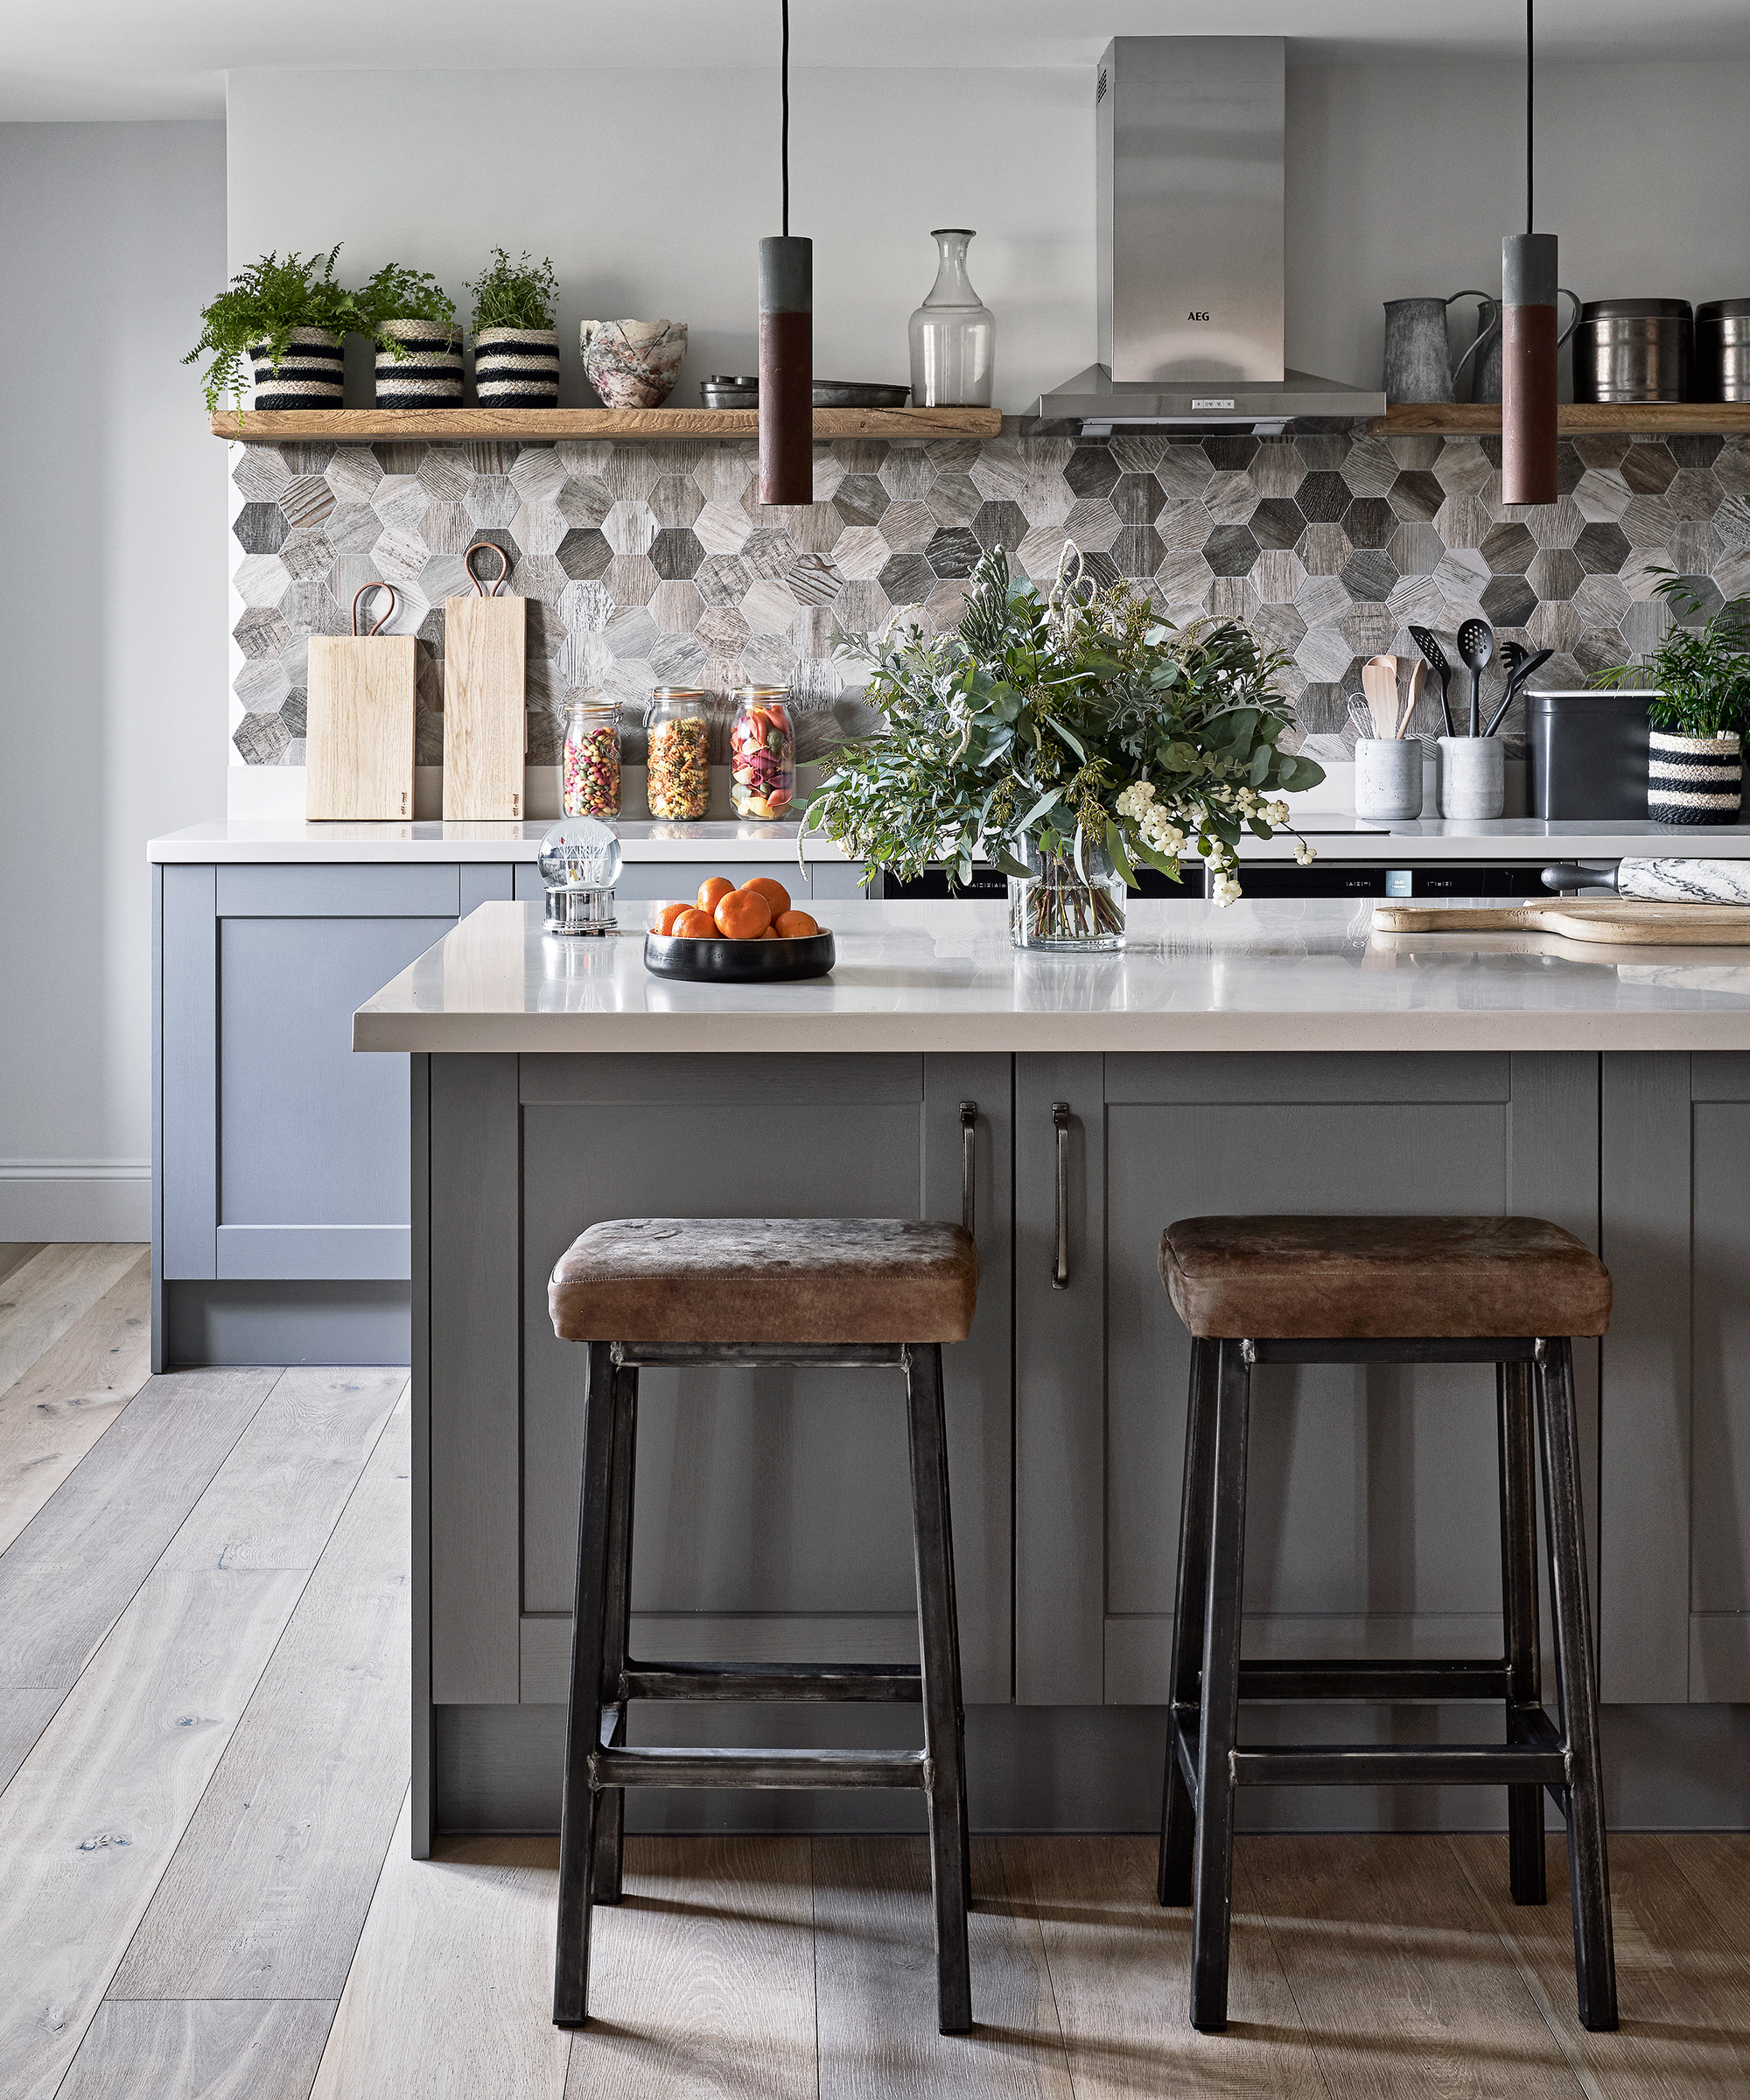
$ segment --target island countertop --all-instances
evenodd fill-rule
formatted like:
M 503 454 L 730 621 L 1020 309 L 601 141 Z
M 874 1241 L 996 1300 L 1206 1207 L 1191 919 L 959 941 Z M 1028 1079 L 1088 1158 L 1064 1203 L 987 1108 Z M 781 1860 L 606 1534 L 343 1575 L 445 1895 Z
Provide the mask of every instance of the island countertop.
M 544 935 L 536 903 L 485 903 L 354 1012 L 354 1050 L 427 1053 L 670 1053 L 1637 1051 L 1750 1050 L 1750 949 L 1610 948 L 1522 934 L 1375 934 L 1370 900 L 1246 900 L 1224 909 L 1202 900 L 1130 902 L 1128 948 L 1112 956 L 1060 956 L 1013 948 L 1002 904 L 852 902 L 830 907 L 839 960 L 830 977 L 802 984 L 733 987 L 667 981 L 644 969 L 641 938 L 654 907 L 621 903 L 620 935 L 597 940 Z

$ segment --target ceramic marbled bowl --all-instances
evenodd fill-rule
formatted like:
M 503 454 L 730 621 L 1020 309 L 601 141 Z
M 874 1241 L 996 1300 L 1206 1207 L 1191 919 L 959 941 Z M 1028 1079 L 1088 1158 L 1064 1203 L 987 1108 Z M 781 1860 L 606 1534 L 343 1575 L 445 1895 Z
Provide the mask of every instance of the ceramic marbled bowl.
M 584 320 L 581 326 L 580 340 L 586 378 L 605 407 L 626 409 L 659 408 L 666 402 L 679 377 L 688 340 L 687 325 L 667 320 L 642 321 L 628 319 L 615 321 Z

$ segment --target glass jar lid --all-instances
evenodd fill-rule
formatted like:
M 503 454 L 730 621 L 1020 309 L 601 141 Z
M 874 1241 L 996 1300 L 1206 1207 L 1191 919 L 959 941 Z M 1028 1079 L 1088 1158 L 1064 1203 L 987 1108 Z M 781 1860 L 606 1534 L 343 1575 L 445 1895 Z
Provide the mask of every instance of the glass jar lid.
M 763 702 L 788 698 L 793 689 L 786 685 L 772 683 L 751 682 L 733 688 L 731 696 L 738 701 Z
M 537 858 L 542 878 L 549 888 L 612 890 L 619 878 L 623 858 L 620 841 L 612 828 L 594 818 L 568 818 L 550 828 L 541 840 Z

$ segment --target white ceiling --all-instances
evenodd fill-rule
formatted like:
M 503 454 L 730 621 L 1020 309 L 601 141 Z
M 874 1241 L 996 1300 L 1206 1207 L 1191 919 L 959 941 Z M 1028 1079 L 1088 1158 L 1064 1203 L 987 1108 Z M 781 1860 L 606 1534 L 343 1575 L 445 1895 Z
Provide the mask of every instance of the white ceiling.
M 470 0 L 7 0 L 0 52 L 0 119 L 55 120 L 221 116 L 227 70 L 248 68 L 744 67 L 776 62 L 778 0 L 516 0 L 508 11 Z M 1293 61 L 1513 57 L 1523 35 L 1522 0 L 794 0 L 792 61 L 799 66 L 1076 66 L 1091 64 L 1111 34 L 1285 33 Z M 1541 0 L 1538 48 L 1551 59 L 1750 57 L 1750 4 L 1745 0 Z

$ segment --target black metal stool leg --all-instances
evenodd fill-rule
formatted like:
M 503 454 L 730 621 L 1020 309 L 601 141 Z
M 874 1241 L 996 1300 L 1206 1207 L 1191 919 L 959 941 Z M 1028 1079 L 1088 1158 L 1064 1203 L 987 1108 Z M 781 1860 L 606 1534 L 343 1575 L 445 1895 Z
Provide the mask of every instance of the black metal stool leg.
M 1208 1571 L 1211 1480 L 1217 1391 L 1218 1344 L 1194 1338 L 1192 1346 L 1175 1614 L 1170 1667 L 1170 1693 L 1158 1892 L 1161 1905 L 1185 1906 L 1192 1901 L 1195 1810 L 1177 1754 L 1176 1724 L 1180 1714 L 1197 1707 Z
M 1614 2031 L 1618 2017 L 1598 1725 L 1586 1576 L 1583 1520 L 1571 1341 L 1562 1339 L 1547 1342 L 1536 1368 L 1562 1728 L 1569 1754 L 1571 1776 L 1565 1792 L 1570 1884 L 1575 1935 L 1578 2008 L 1581 2025 L 1591 2031 Z
M 1505 1711 L 1508 1742 L 1516 1740 L 1516 1712 L 1542 1705 L 1536 1511 L 1536 1468 L 1530 1366 L 1516 1362 L 1497 1366 L 1503 1612 L 1508 1688 Z M 1547 1900 L 1542 1788 L 1531 1783 L 1508 1787 L 1510 1890 L 1516 1904 L 1542 1904 Z
M 620 1691 L 628 1656 L 638 1382 L 637 1368 L 620 1368 L 614 1375 L 614 1418 L 607 1527 L 608 1541 L 601 1703 L 620 1707 L 620 1713 L 610 1739 L 612 1746 L 623 1746 L 626 1734 L 626 1712 Z M 603 1789 L 598 1799 L 591 1898 L 595 1904 L 618 1904 L 621 1896 L 625 1788 Z
M 911 1348 L 907 1362 L 907 1409 L 926 1748 L 932 1769 L 928 1809 L 938 1964 L 939 2027 L 943 2034 L 964 2033 L 971 2025 L 967 1903 L 969 1877 L 963 1754 L 963 1717 L 953 1588 L 951 1529 L 941 1350 L 936 1345 Z
M 591 1883 L 598 1799 L 592 1783 L 592 1761 L 598 1745 L 607 1576 L 608 1513 L 612 1443 L 614 1368 L 608 1343 L 592 1343 L 588 1347 L 578 1564 L 563 1801 L 553 2021 L 557 2026 L 582 2026 L 587 2018 Z
M 1219 1346 L 1219 1389 L 1213 1474 L 1210 1561 L 1204 1632 L 1192 1942 L 1191 2023 L 1200 2032 L 1221 2032 L 1226 2026 L 1231 1909 L 1233 1836 L 1233 1786 L 1230 1757 L 1236 1740 L 1244 1552 L 1246 1471 L 1250 1373 L 1246 1344 L 1223 1340 Z

